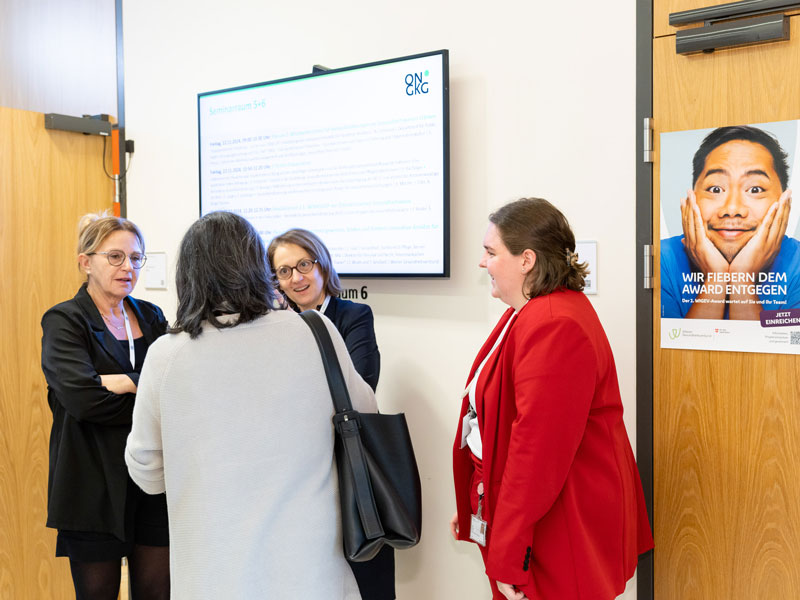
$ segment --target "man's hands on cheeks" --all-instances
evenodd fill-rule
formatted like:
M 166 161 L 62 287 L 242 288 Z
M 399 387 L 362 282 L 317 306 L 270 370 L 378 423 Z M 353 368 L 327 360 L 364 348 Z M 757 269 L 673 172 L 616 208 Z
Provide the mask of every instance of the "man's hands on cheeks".
M 770 207 L 757 228 L 755 234 L 745 245 L 730 264 L 730 272 L 757 273 L 770 265 L 780 250 L 782 240 L 786 232 L 791 204 L 791 190 L 787 189 L 783 192 L 778 201 Z
M 707 236 L 705 223 L 702 218 L 694 192 L 689 190 L 686 197 L 681 200 L 682 225 L 684 234 L 683 244 L 688 257 L 704 274 L 704 281 L 708 279 L 708 274 L 714 272 L 728 272 L 729 265 L 725 257 Z M 724 306 L 725 294 L 704 292 L 698 295 L 686 315 L 687 318 L 714 319 L 722 319 L 724 315 Z
M 512 585 L 511 585 L 497 581 L 496 583 L 499 590 L 508 600 L 526 600 L 528 597 L 522 592 L 518 590 Z
M 706 235 L 706 227 L 701 215 L 694 191 L 688 190 L 686 198 L 681 199 L 681 206 L 682 224 L 684 235 L 683 241 L 688 257 L 703 273 L 720 272 L 727 272 L 729 268 L 728 262 L 719 250 Z
M 709 273 L 745 273 L 754 275 L 767 269 L 778 254 L 787 228 L 791 202 L 791 190 L 785 190 L 777 201 L 771 205 L 758 225 L 754 234 L 739 251 L 730 263 L 707 236 L 705 223 L 702 218 L 694 192 L 690 190 L 681 202 L 682 223 L 684 235 L 684 245 L 688 258 L 704 275 L 704 281 L 709 282 Z M 726 302 L 726 293 L 720 285 L 712 290 L 701 291 L 686 314 L 686 318 L 717 319 L 724 318 L 726 305 L 729 310 L 728 317 L 733 320 L 758 320 L 762 305 L 758 294 L 746 292 L 732 292 Z

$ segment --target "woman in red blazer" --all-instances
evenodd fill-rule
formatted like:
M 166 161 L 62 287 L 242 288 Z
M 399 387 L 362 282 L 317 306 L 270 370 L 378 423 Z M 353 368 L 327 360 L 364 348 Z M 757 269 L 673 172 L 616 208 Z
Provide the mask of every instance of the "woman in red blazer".
M 457 509 L 450 526 L 455 538 L 479 543 L 495 599 L 532 600 L 610 600 L 621 594 L 635 570 L 639 554 L 654 547 L 639 476 L 622 417 L 623 410 L 612 351 L 593 307 L 582 293 L 587 265 L 578 262 L 573 234 L 564 216 L 546 200 L 532 198 L 512 202 L 491 215 L 480 264 L 491 277 L 492 295 L 510 306 L 478 353 L 468 378 L 454 448 L 454 473 Z

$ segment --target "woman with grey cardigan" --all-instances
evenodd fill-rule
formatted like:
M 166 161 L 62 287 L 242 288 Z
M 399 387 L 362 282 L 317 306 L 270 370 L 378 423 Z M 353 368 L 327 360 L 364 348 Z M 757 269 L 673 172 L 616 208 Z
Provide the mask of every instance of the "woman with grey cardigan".
M 181 244 L 176 277 L 178 300 L 177 320 L 169 333 L 151 346 L 142 371 L 125 459 L 132 479 L 151 495 L 166 491 L 170 522 L 172 595 L 177 598 L 297 598 L 351 600 L 360 598 L 355 580 L 343 556 L 337 478 L 333 451 L 332 402 L 317 345 L 309 328 L 294 311 L 281 309 L 260 236 L 246 220 L 232 213 L 218 212 L 206 215 L 191 226 Z M 334 344 L 354 408 L 363 412 L 376 412 L 374 393 L 354 369 L 343 340 L 329 320 L 323 317 Z

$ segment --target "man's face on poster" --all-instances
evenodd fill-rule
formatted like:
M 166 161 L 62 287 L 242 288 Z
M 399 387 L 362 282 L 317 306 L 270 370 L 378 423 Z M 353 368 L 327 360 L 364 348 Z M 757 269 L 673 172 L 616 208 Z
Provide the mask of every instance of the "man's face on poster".
M 729 263 L 754 235 L 758 226 L 772 204 L 778 201 L 782 192 L 780 180 L 775 170 L 772 154 L 761 144 L 743 140 L 733 140 L 717 147 L 708 154 L 703 170 L 694 187 L 697 204 L 707 229 L 707 236 Z

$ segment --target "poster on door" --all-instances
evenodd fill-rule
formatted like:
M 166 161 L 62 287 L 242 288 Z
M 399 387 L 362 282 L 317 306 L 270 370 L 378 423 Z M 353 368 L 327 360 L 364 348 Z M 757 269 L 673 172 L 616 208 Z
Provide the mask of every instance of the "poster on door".
M 800 188 L 792 200 L 793 175 L 800 172 L 800 155 L 797 151 L 800 120 L 661 133 L 660 140 L 660 250 L 661 348 L 800 354 Z

